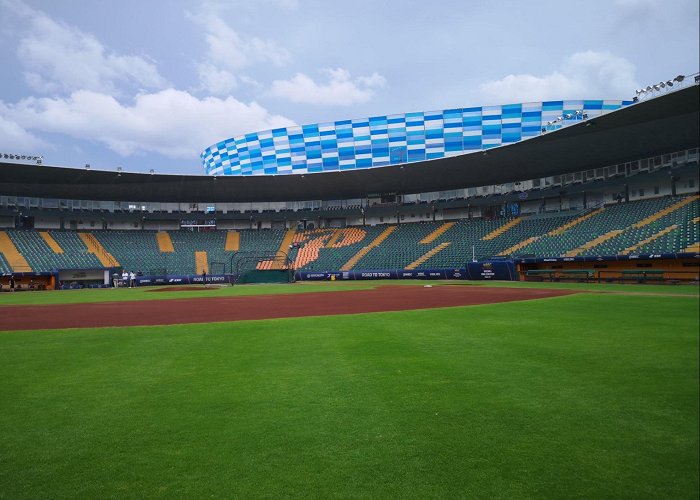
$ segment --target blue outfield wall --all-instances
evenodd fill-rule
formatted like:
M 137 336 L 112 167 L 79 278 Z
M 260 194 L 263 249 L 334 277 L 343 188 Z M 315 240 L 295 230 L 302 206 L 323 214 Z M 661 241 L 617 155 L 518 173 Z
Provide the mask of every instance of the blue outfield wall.
M 649 254 L 618 255 L 610 256 L 589 256 L 567 257 L 530 257 L 515 259 L 515 263 L 524 264 L 547 263 L 576 262 L 593 262 L 616 261 L 643 260 L 674 259 L 700 259 L 700 253 L 694 252 L 688 253 L 671 253 Z
M 138 286 L 165 285 L 176 285 L 199 284 L 203 284 L 203 279 L 201 275 L 159 275 L 157 276 L 150 276 L 136 277 L 135 281 Z M 207 275 L 206 280 L 206 284 L 233 284 L 235 281 L 235 275 Z
M 296 271 L 294 280 L 301 281 L 359 280 L 408 279 L 441 280 L 448 279 L 479 280 L 518 280 L 514 263 L 510 261 L 495 261 L 493 262 L 482 262 L 468 263 L 466 268 L 415 270 L 391 269 L 340 271 L 321 272 L 307 271 Z M 203 284 L 202 275 L 161 275 L 159 276 L 144 276 L 135 278 L 137 286 Z M 228 275 L 207 275 L 206 284 L 234 284 L 238 281 L 236 275 L 226 274 Z
M 439 280 L 445 279 L 515 281 L 519 279 L 513 261 L 494 261 L 492 262 L 479 262 L 467 263 L 466 268 L 450 269 L 438 269 L 416 270 L 392 269 L 363 270 L 322 272 L 308 271 L 297 271 L 294 278 L 299 281 L 358 280 L 405 279 Z

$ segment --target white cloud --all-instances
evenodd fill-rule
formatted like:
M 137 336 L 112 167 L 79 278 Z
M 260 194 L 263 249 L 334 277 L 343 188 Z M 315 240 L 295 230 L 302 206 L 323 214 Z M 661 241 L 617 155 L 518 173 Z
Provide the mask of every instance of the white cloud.
M 132 105 L 123 105 L 110 95 L 86 90 L 73 92 L 68 98 L 28 98 L 11 105 L 0 103 L 0 119 L 23 130 L 65 134 L 78 139 L 99 142 L 123 156 L 146 152 L 154 152 L 170 158 L 196 159 L 201 150 L 223 138 L 251 131 L 290 126 L 295 123 L 283 116 L 270 114 L 267 110 L 256 103 L 247 104 L 230 97 L 223 99 L 212 97 L 200 99 L 186 92 L 169 88 L 155 93 L 137 95 Z
M 258 63 L 270 63 L 275 66 L 280 67 L 291 61 L 291 56 L 288 50 L 279 46 L 273 41 L 256 37 L 244 38 L 224 21 L 220 12 L 212 4 L 208 4 L 202 12 L 196 15 L 188 15 L 191 19 L 204 29 L 207 51 L 203 62 L 198 66 L 201 88 L 216 95 L 223 95 L 236 88 L 240 70 Z
M 26 27 L 18 43 L 17 54 L 20 64 L 24 69 L 25 80 L 33 90 L 43 93 L 69 92 L 81 89 L 113 93 L 117 93 L 117 84 L 130 84 L 139 87 L 155 89 L 166 85 L 153 62 L 143 56 L 121 55 L 108 50 L 91 34 L 85 33 L 74 27 L 55 21 L 42 12 L 33 9 L 20 2 L 2 2 L 7 12 L 13 12 L 18 18 L 18 27 Z
M 558 70 L 546 75 L 518 74 L 508 75 L 501 79 L 486 82 L 478 86 L 479 99 L 484 103 L 495 104 L 563 99 L 610 99 L 629 98 L 638 86 L 635 77 L 635 66 L 625 59 L 606 52 L 589 51 L 574 53 L 566 59 Z
M 287 99 L 296 103 L 347 106 L 369 101 L 374 95 L 377 88 L 382 88 L 386 86 L 386 79 L 375 72 L 369 76 L 361 76 L 353 79 L 349 71 L 341 68 L 324 70 L 328 76 L 328 82 L 324 84 L 317 83 L 310 77 L 302 73 L 298 73 L 289 80 L 274 80 L 269 94 L 275 97 Z
M 1 116 L 0 117 L 0 149 L 10 152 L 37 154 L 38 150 L 46 148 L 46 143 L 29 132 L 18 124 Z

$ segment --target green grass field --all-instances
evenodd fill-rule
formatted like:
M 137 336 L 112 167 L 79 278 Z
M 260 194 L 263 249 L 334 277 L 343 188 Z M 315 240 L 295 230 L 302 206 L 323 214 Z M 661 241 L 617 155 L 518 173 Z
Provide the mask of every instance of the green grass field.
M 585 285 L 593 292 L 542 300 L 418 311 L 180 326 L 13 332 L 0 334 L 0 498 L 636 498 L 698 498 L 698 462 L 698 287 Z M 213 292 L 148 293 L 144 290 L 1 294 L 0 304 L 68 302 L 137 298 L 183 298 L 188 294 L 264 293 L 281 287 L 254 286 Z M 340 288 L 321 284 L 282 286 L 283 292 Z

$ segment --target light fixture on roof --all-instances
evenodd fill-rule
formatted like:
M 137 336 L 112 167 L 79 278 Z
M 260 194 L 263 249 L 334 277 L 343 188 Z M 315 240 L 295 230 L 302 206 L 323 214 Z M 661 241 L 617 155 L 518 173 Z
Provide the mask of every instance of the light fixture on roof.
M 154 169 L 150 169 L 149 172 L 151 175 L 154 175 L 155 173 Z
M 87 170 L 90 170 L 90 164 L 85 164 L 85 167 L 83 167 Z
M 669 80 L 667 81 L 666 82 L 666 86 L 671 87 L 672 87 L 674 83 L 673 80 Z
M 117 170 L 118 176 L 121 176 L 122 171 L 122 167 L 120 165 L 118 168 L 117 166 Z
M 683 75 L 679 75 L 675 77 L 674 80 L 680 83 L 681 82 L 684 80 L 685 76 Z

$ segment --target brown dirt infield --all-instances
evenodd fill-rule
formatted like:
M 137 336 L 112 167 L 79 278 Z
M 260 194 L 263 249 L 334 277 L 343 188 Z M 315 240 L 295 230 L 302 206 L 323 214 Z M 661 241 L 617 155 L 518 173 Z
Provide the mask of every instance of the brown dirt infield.
M 0 329 L 8 331 L 21 330 L 163 325 L 331 315 L 407 310 L 486 304 L 554 297 L 578 293 L 571 290 L 517 289 L 443 285 L 431 287 L 391 285 L 380 285 L 373 289 L 330 292 L 311 292 L 283 295 L 267 295 L 232 297 L 210 297 L 164 300 L 30 306 L 13 306 L 3 307 L 3 318 Z

